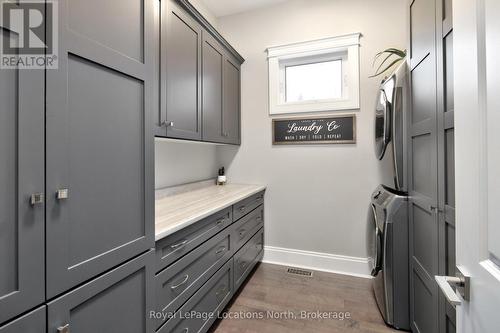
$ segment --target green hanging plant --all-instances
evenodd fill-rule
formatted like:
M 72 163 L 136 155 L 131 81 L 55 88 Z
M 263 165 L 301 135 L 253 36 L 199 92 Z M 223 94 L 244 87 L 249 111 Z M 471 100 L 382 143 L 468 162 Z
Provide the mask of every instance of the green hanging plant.
M 386 72 L 395 65 L 402 61 L 406 58 L 407 52 L 406 50 L 402 50 L 394 48 L 389 48 L 376 54 L 374 58 L 373 64 L 372 66 L 374 67 L 377 61 L 383 56 L 385 56 L 378 66 L 374 74 L 369 77 L 371 78 L 376 77 Z M 390 59 L 391 61 L 384 67 L 383 67 Z

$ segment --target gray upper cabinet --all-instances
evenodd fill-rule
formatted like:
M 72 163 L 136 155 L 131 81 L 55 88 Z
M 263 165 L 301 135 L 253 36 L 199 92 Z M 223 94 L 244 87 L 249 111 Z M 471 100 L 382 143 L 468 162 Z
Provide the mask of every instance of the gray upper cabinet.
M 203 36 L 203 124 L 203 140 L 213 142 L 223 142 L 225 138 L 223 131 L 223 68 L 225 60 L 224 51 L 218 42 L 208 33 L 204 31 Z
M 201 140 L 202 136 L 201 118 L 201 65 L 202 29 L 199 23 L 172 1 L 162 1 L 161 65 L 161 80 L 160 95 L 161 99 L 160 110 L 165 114 L 161 121 L 166 129 L 166 136 L 172 138 L 196 140 Z
M 223 78 L 223 96 L 224 100 L 223 111 L 223 132 L 224 142 L 230 144 L 240 144 L 240 66 L 238 62 L 232 59 L 233 58 L 229 56 L 224 59 Z
M 148 333 L 154 331 L 152 327 L 152 321 L 148 319 L 149 311 L 154 308 L 153 301 L 154 254 L 152 250 L 142 255 L 48 303 L 48 332 L 90 332 L 102 333 L 109 332 L 132 333 Z
M 106 5 L 97 0 L 59 1 L 59 69 L 47 71 L 46 84 L 46 243 L 47 298 L 51 298 L 114 267 L 154 246 L 154 199 L 152 110 L 154 82 L 154 0 L 105 0 Z
M 157 23 L 156 31 L 160 31 L 160 58 L 159 62 L 160 76 L 160 97 L 159 116 L 155 123 L 155 134 L 162 137 L 221 143 L 240 144 L 240 65 L 244 60 L 187 0 L 168 0 L 161 3 L 161 18 Z
M 5 69 L 1 68 L 0 74 L 0 187 L 0 324 L 43 302 L 44 298 L 44 204 L 43 198 L 44 188 L 44 70 Z M 7 44 L 18 38 L 17 34 L 6 27 L 0 26 L 0 36 L 2 44 Z M 31 204 L 31 196 L 39 193 L 41 195 Z M 14 332 L 7 329 L 0 328 L 1 332 Z

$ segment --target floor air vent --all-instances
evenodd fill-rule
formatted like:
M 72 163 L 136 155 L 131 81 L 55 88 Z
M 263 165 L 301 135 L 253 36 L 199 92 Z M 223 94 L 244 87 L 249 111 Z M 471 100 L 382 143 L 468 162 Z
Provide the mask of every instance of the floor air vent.
M 288 268 L 287 271 L 287 273 L 295 275 L 310 277 L 312 277 L 313 273 L 312 271 L 305 270 L 297 268 Z

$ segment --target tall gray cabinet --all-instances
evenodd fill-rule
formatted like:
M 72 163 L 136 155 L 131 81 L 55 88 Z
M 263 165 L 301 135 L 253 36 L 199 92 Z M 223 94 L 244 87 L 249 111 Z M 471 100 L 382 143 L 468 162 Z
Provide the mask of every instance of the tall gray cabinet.
M 59 65 L 57 69 L 37 70 L 0 69 L 0 97 L 2 111 L 0 115 L 0 203 L 0 333 L 19 329 L 23 332 L 53 332 L 83 331 L 104 332 L 118 331 L 134 333 L 150 331 L 150 324 L 146 317 L 147 310 L 152 308 L 151 297 L 154 257 L 154 236 L 153 121 L 154 72 L 154 56 L 157 46 L 154 37 L 154 10 L 158 0 L 71 0 L 62 0 L 58 2 Z M 8 27 L 0 27 L 3 42 L 17 37 Z
M 409 127 L 409 176 L 410 270 L 411 327 L 414 332 L 431 333 L 455 331 L 455 310 L 441 294 L 434 279 L 434 275 L 455 275 L 454 192 L 454 142 L 452 48 L 451 0 L 412 0 L 409 8 L 411 27 L 410 64 L 411 68 L 412 108 Z
M 160 104 L 155 133 L 159 137 L 231 144 L 240 144 L 240 67 L 244 60 L 187 0 L 167 0 L 161 2 L 161 18 L 158 23 L 157 30 L 160 36 L 159 75 L 160 86 L 159 95 Z
M 0 324 L 17 315 L 44 302 L 45 296 L 44 291 L 45 279 L 44 250 L 45 246 L 44 231 L 44 219 L 45 209 L 43 200 L 44 190 L 44 70 L 0 69 L 0 99 L 1 103 L 0 122 Z M 0 26 L 0 36 L 3 46 L 19 36 L 6 26 Z

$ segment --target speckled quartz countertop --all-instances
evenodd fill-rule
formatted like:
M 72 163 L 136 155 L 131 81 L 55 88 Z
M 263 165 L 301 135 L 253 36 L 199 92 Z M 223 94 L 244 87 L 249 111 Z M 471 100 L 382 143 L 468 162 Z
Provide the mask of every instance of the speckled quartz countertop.
M 171 234 L 240 201 L 267 188 L 262 185 L 229 184 L 223 186 L 209 185 L 205 185 L 199 188 L 189 189 L 164 195 L 156 195 L 155 206 L 155 240 L 159 240 Z

